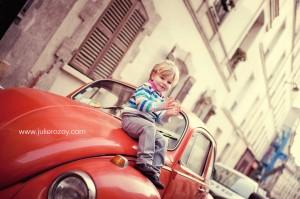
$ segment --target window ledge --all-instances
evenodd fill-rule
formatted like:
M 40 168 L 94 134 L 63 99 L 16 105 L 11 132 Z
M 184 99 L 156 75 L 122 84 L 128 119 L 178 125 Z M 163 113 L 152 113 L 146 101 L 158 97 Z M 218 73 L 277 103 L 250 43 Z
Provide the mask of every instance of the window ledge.
M 65 64 L 62 68 L 62 70 L 73 76 L 81 81 L 85 83 L 89 83 L 93 81 L 93 80 L 84 75 L 72 67 L 67 64 Z

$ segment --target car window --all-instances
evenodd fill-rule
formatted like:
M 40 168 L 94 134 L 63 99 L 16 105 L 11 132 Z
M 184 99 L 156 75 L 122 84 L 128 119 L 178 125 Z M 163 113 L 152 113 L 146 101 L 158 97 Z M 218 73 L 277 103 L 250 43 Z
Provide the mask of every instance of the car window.
M 177 147 L 183 136 L 187 128 L 186 124 L 187 124 L 185 116 L 182 114 L 179 115 L 174 117 L 170 117 L 169 121 L 161 125 L 158 125 L 158 131 L 168 138 L 168 150 L 173 150 Z
M 115 95 L 107 88 L 100 88 L 94 87 L 90 87 L 86 89 L 86 92 L 79 94 L 75 97 L 75 99 L 83 103 L 89 104 L 95 106 L 105 106 L 103 107 L 109 106 L 116 105 L 118 98 L 119 97 Z
M 124 104 L 127 102 L 134 92 L 134 88 L 126 85 L 122 83 L 111 80 L 99 80 L 83 88 L 75 93 L 71 98 L 82 103 L 89 105 L 92 107 L 100 109 L 100 110 L 111 114 L 119 118 Z M 158 131 L 164 135 L 168 140 L 168 150 L 173 150 L 177 147 L 183 136 L 187 128 L 187 117 L 183 114 L 178 115 L 178 116 L 170 118 L 168 122 L 162 125 L 158 126 Z
M 72 96 L 72 99 L 91 106 L 97 108 L 101 108 L 101 110 L 112 114 L 117 115 L 120 113 L 120 107 L 127 102 L 130 97 L 133 93 L 134 92 L 134 88 L 124 85 L 120 83 L 108 80 L 103 80 L 95 82 L 94 83 L 82 89 Z
M 196 173 L 200 175 L 202 175 L 203 171 L 205 167 L 209 151 L 212 143 L 211 142 L 203 133 L 200 133 L 203 131 L 196 131 L 198 132 L 194 132 L 185 150 L 181 159 L 182 164 Z

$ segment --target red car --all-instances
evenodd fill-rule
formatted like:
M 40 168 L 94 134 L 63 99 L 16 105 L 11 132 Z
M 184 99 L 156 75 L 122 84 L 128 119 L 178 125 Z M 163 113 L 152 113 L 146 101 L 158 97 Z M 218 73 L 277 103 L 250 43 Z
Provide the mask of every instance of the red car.
M 165 185 L 165 189 L 159 191 L 147 178 L 134 168 L 136 156 L 137 142 L 128 136 L 121 128 L 121 122 L 119 116 L 122 106 L 133 93 L 134 87 L 115 80 L 99 80 L 80 88 L 67 97 L 60 96 L 35 89 L 25 88 L 16 88 L 0 90 L 0 141 L 0 198 L 53 199 L 117 199 L 132 198 L 136 199 L 149 198 L 180 199 L 200 199 L 208 198 L 208 182 L 210 178 L 215 158 L 215 141 L 197 117 L 182 112 L 178 117 L 174 117 L 170 122 L 159 127 L 159 131 L 168 139 L 168 150 L 165 164 L 161 172 L 161 180 Z

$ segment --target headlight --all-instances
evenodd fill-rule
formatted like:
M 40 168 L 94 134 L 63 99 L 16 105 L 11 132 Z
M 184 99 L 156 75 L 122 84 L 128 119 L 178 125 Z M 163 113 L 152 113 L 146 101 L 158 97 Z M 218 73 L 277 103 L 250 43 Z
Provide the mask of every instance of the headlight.
M 81 171 L 72 171 L 65 173 L 55 179 L 50 188 L 48 194 L 48 199 L 95 199 L 96 195 L 96 189 L 94 183 L 89 175 Z

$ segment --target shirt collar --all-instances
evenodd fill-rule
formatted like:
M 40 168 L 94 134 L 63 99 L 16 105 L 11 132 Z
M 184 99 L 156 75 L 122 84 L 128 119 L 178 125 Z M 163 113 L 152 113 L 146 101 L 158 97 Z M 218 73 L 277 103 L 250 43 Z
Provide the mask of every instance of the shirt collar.
M 161 96 L 163 96 L 162 93 L 160 93 L 157 89 L 157 88 L 154 82 L 152 81 L 154 80 L 148 80 L 148 82 L 153 90 Z

